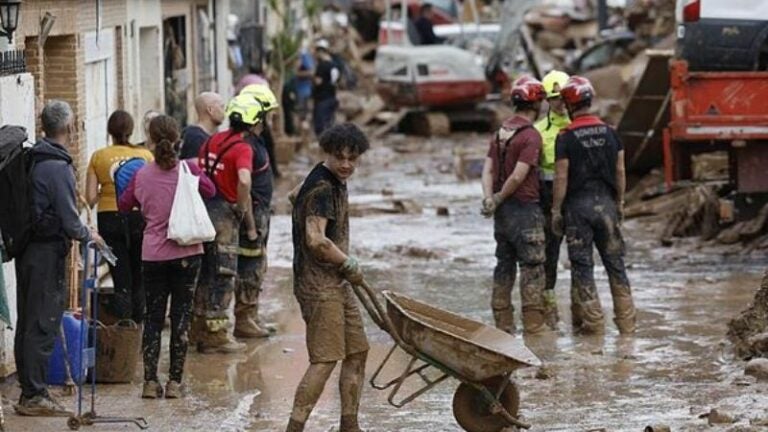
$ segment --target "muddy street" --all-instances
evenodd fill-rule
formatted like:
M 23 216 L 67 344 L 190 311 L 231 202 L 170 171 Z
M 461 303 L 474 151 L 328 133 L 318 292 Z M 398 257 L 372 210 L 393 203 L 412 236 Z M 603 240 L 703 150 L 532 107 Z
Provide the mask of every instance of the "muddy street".
M 726 430 L 734 425 L 711 429 L 700 415 L 716 408 L 733 416 L 738 423 L 748 425 L 751 418 L 768 419 L 768 385 L 743 380 L 743 363 L 732 356 L 725 338 L 726 322 L 746 307 L 758 286 L 767 261 L 764 253 L 746 255 L 720 247 L 701 247 L 697 240 L 682 240 L 673 247 L 662 248 L 658 241 L 659 221 L 633 219 L 624 224 L 628 250 L 629 276 L 638 310 L 637 336 L 622 339 L 608 318 L 605 337 L 573 337 L 570 327 L 570 284 L 565 251 L 562 255 L 557 289 L 562 331 L 551 337 L 528 338 L 525 343 L 543 360 L 546 370 L 522 369 L 515 374 L 521 394 L 521 415 L 539 431 L 639 431 L 649 424 L 664 423 L 676 430 Z M 372 287 L 400 292 L 430 304 L 491 324 L 491 279 L 494 259 L 493 223 L 479 215 L 480 191 L 479 180 L 459 181 L 452 170 L 454 146 L 485 148 L 486 137 L 463 133 L 447 139 L 423 140 L 393 136 L 376 143 L 349 186 L 351 208 L 365 217 L 351 217 L 351 252 L 358 256 Z M 186 398 L 178 401 L 149 401 L 140 399 L 140 376 L 132 385 L 100 386 L 97 406 L 100 414 L 144 415 L 154 430 L 281 431 L 287 422 L 294 391 L 307 365 L 303 323 L 291 289 L 291 235 L 285 195 L 299 174 L 312 168 L 309 159 L 293 164 L 287 177 L 279 185 L 278 214 L 273 218 L 269 249 L 270 259 L 264 299 L 264 317 L 277 324 L 280 334 L 266 341 L 248 342 L 249 350 L 243 355 L 202 355 L 189 351 Z M 400 410 L 387 405 L 386 394 L 365 386 L 360 420 L 367 430 L 385 432 L 460 431 L 450 409 L 456 381 L 449 380 Z M 18 388 L 10 382 L 3 388 L 8 430 L 66 431 L 65 419 L 22 419 L 12 413 L 11 403 L 18 398 Z M 306 428 L 311 431 L 328 431 L 337 429 L 339 412 L 336 379 L 332 378 Z M 366 374 L 368 378 L 391 345 L 391 338 L 365 319 L 372 346 Z M 606 317 L 613 318 L 605 271 L 597 265 L 596 278 Z M 92 430 L 132 430 L 127 426 L 104 426 Z M 393 368 L 384 372 L 388 378 L 402 371 Z M 403 368 L 407 359 L 399 355 L 396 364 Z M 61 396 L 64 402 L 74 404 L 74 398 Z M 515 304 L 519 306 L 519 290 L 514 291 Z M 167 358 L 160 369 L 167 372 Z

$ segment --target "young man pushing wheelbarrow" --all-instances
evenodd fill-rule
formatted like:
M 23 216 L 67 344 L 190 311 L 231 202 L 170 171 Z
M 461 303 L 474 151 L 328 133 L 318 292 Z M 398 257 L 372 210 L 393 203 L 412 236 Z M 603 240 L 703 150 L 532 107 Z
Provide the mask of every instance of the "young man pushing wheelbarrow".
M 348 254 L 349 244 L 348 196 L 346 182 L 354 172 L 360 157 L 370 146 L 364 133 L 351 123 L 331 127 L 320 136 L 319 144 L 325 154 L 325 160 L 314 167 L 303 183 L 296 197 L 293 211 L 294 279 L 294 290 L 306 327 L 306 340 L 310 364 L 297 389 L 287 432 L 301 432 L 337 363 L 342 362 L 340 378 L 341 408 L 340 432 L 361 432 L 358 422 L 358 412 L 367 355 L 369 348 L 360 313 L 350 284 L 363 284 L 363 275 L 356 259 Z

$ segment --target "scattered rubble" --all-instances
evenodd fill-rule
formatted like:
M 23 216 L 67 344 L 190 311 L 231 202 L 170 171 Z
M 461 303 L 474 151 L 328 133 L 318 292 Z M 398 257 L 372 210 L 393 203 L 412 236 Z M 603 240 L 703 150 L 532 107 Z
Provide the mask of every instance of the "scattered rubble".
M 548 380 L 554 378 L 556 375 L 554 371 L 549 367 L 545 366 L 539 367 L 534 377 L 539 380 Z
M 745 375 L 753 376 L 759 380 L 757 381 L 768 381 L 768 359 L 764 358 L 756 358 L 749 361 L 745 367 Z
M 715 408 L 714 408 L 708 413 L 703 415 L 702 417 L 706 417 L 710 426 L 721 424 L 730 424 L 735 423 L 735 419 L 730 415 L 726 413 L 722 413 Z
M 755 295 L 752 305 L 741 313 L 738 317 L 729 322 L 727 336 L 733 344 L 737 355 L 745 359 L 768 355 L 765 333 L 768 332 L 768 270 L 764 277 L 760 288 Z

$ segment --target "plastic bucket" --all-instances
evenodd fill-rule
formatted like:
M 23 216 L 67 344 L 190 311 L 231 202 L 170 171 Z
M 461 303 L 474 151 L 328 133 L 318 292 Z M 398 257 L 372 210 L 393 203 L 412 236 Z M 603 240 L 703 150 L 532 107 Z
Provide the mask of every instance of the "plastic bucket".
M 47 383 L 51 385 L 63 385 L 67 383 L 67 367 L 71 372 L 71 377 L 74 383 L 82 383 L 85 377 L 85 375 L 80 367 L 82 354 L 81 319 L 71 312 L 64 312 L 62 319 L 61 331 L 63 329 L 63 339 L 60 333 L 55 340 L 54 348 L 48 364 Z M 65 365 L 65 351 L 63 347 L 62 339 L 66 340 L 66 350 L 69 360 L 69 365 Z

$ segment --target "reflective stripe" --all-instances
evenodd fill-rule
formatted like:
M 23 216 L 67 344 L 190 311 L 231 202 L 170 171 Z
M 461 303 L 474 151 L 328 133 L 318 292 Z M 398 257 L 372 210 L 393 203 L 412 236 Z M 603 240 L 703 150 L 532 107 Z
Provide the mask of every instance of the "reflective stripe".
M 260 257 L 264 255 L 264 248 L 259 248 L 257 249 L 240 247 L 238 249 L 238 255 L 246 257 L 250 257 L 254 258 L 256 257 Z
M 555 174 L 541 171 L 539 176 L 541 180 L 546 181 L 554 181 Z

